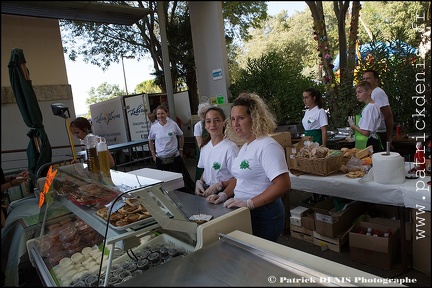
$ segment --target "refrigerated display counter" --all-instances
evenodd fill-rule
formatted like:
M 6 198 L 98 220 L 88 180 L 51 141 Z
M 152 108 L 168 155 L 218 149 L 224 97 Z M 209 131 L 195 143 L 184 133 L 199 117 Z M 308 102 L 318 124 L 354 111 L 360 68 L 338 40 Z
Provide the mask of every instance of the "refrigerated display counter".
M 88 282 L 99 280 L 99 286 L 112 285 L 110 276 L 119 265 L 124 266 L 134 261 L 143 247 L 162 248 L 170 249 L 176 247 L 183 253 L 176 253 L 175 257 L 166 257 L 166 261 L 173 262 L 206 246 L 218 239 L 218 233 L 228 233 L 235 230 L 251 233 L 250 211 L 244 207 L 233 210 L 209 203 L 202 197 L 178 191 L 168 191 L 162 188 L 161 181 L 118 171 L 111 171 L 111 178 L 107 179 L 89 173 L 83 163 L 58 168 L 53 183 L 54 188 L 46 198 L 45 204 L 41 209 L 41 231 L 38 237 L 27 241 L 27 248 L 32 264 L 37 270 L 44 286 L 54 287 L 78 285 L 81 277 L 88 276 Z M 142 205 L 151 216 L 118 228 L 108 219 L 104 220 L 98 213 L 106 204 L 114 207 L 109 209 L 111 217 L 125 203 L 119 204 L 126 199 L 136 199 L 138 205 Z M 77 189 L 81 191 L 90 186 L 101 188 L 108 196 L 99 201 L 89 197 L 83 202 L 78 201 L 79 197 L 90 196 L 77 193 Z M 67 237 L 70 231 L 76 232 L 77 228 L 79 233 L 74 233 L 74 241 L 60 241 L 52 240 L 54 234 L 58 239 Z M 199 223 L 191 217 L 211 219 L 203 223 Z M 61 235 L 51 232 L 66 226 Z M 51 210 L 60 208 L 68 213 L 55 213 Z M 84 235 L 92 235 L 91 240 L 83 241 Z M 164 261 L 152 264 L 152 268 Z M 125 272 L 123 278 L 131 277 Z
M 226 234 L 220 234 L 218 240 L 204 247 L 173 262 L 166 263 L 163 267 L 154 267 L 150 273 L 139 275 L 116 286 L 123 287 L 149 287 L 153 286 L 166 287 L 175 286 L 180 287 L 197 287 L 208 286 L 215 287 L 236 286 L 257 287 L 272 286 L 304 286 L 315 287 L 319 286 L 342 287 L 375 287 L 380 286 L 405 287 L 400 283 L 407 279 L 387 279 L 322 258 L 294 249 L 237 230 Z

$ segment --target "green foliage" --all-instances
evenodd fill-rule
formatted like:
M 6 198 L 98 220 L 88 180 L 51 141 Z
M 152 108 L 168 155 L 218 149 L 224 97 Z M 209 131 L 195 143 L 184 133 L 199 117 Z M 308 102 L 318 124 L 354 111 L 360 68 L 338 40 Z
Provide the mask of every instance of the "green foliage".
M 158 85 L 156 85 L 155 80 L 145 80 L 137 85 L 135 90 L 137 94 L 144 93 L 148 94 L 151 93 L 161 93 L 162 91 Z
M 362 4 L 363 6 L 361 16 L 364 23 L 363 29 L 360 29 L 359 38 L 361 43 L 366 43 L 372 40 L 370 38 L 366 33 L 366 27 L 373 34 L 379 33 L 384 38 L 389 40 L 392 36 L 392 32 L 396 29 L 401 29 L 407 32 L 405 42 L 416 47 L 419 40 L 417 31 L 414 27 L 424 23 L 427 21 L 426 17 L 420 18 L 424 16 L 423 12 L 428 10 L 429 1 L 366 1 Z M 423 23 L 419 23 L 419 21 L 423 21 Z
M 288 48 L 281 52 L 271 51 L 256 59 L 248 59 L 246 69 L 239 69 L 239 76 L 236 82 L 231 84 L 230 89 L 234 98 L 242 92 L 256 93 L 264 99 L 276 118 L 278 124 L 284 124 L 296 122 L 300 122 L 303 116 L 304 105 L 302 99 L 302 94 L 305 89 L 312 87 L 319 89 L 311 77 L 306 77 L 301 74 L 302 66 L 295 58 L 293 54 Z
M 86 100 L 86 104 L 90 106 L 92 104 L 101 102 L 110 99 L 126 94 L 125 91 L 121 90 L 117 84 L 115 85 L 108 84 L 107 82 L 104 82 L 96 88 L 92 87 L 91 88 L 89 92 L 89 96 Z M 88 114 L 90 115 L 90 110 L 88 110 Z
M 430 106 L 431 108 L 430 58 L 430 51 L 427 55 L 427 59 L 423 59 L 415 54 L 415 50 L 408 53 L 403 42 L 407 39 L 407 35 L 398 29 L 392 33 L 394 38 L 390 39 L 376 38 L 370 43 L 372 48 L 370 56 L 359 61 L 359 73 L 356 74 L 356 81 L 362 80 L 362 72 L 366 69 L 375 69 L 380 75 L 380 86 L 385 91 L 389 98 L 390 106 L 392 110 L 394 118 L 394 125 L 400 124 L 404 133 L 420 132 L 420 129 L 429 134 L 431 130 L 430 121 L 431 117 Z M 384 48 L 387 46 L 380 44 L 390 42 L 391 50 Z M 422 130 L 423 125 L 424 120 L 426 125 Z

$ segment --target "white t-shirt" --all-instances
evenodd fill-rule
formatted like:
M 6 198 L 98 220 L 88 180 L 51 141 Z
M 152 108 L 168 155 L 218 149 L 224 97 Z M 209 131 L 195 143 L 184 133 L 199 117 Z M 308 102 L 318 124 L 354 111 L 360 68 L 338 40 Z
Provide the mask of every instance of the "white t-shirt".
M 372 91 L 371 96 L 371 97 L 375 102 L 378 106 L 379 108 L 387 106 L 390 106 L 389 102 L 388 97 L 383 89 L 379 87 L 377 87 Z M 381 122 L 379 127 L 378 132 L 384 132 L 386 131 L 385 120 L 383 114 L 382 117 Z
M 199 161 L 198 162 L 197 167 L 204 169 L 203 176 L 203 180 L 207 185 L 211 185 L 218 182 L 225 181 L 233 177 L 230 171 L 232 163 L 234 159 L 237 155 L 239 150 L 238 146 L 232 141 L 228 139 L 224 139 L 215 146 L 214 147 L 211 141 L 201 148 Z
M 195 137 L 200 136 L 202 136 L 203 132 L 203 130 L 202 121 L 197 122 L 194 126 L 194 135 Z
M 155 144 L 155 148 L 157 157 L 161 158 L 165 158 L 169 156 L 174 156 L 172 155 L 179 156 L 178 145 L 178 141 L 177 136 L 183 135 L 183 132 L 175 122 L 171 120 L 166 123 L 163 127 L 159 122 L 151 126 L 150 132 L 148 138 L 150 140 L 154 140 Z
M 321 127 L 328 125 L 328 122 L 327 115 L 324 109 L 317 106 L 315 106 L 315 107 L 311 109 L 307 109 L 304 116 L 302 120 L 302 124 L 305 130 L 310 130 L 321 129 Z
M 382 116 L 382 114 L 377 104 L 375 103 L 368 103 L 364 108 L 362 111 L 360 119 L 358 125 L 361 129 L 365 130 L 370 131 L 370 133 L 369 137 L 373 137 L 376 138 L 374 134 L 377 132 L 381 122 Z
M 289 171 L 288 170 L 284 148 L 270 136 L 266 136 L 260 139 L 256 139 L 249 144 L 245 143 L 241 148 L 238 155 L 234 160 L 231 169 L 231 173 L 237 180 L 234 192 L 235 197 L 244 200 L 250 199 L 266 190 L 271 185 L 271 181 L 278 176 Z

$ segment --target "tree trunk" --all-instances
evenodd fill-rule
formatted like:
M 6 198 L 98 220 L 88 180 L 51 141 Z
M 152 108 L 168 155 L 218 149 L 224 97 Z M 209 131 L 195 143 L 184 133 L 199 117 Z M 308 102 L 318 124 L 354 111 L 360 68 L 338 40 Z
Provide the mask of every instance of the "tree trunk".
M 338 86 L 335 80 L 333 69 L 332 61 L 331 52 L 328 45 L 328 41 L 322 3 L 321 1 L 305 1 L 312 13 L 312 16 L 314 20 L 314 37 L 317 42 L 319 52 L 318 56 L 321 60 L 321 65 L 324 71 L 323 80 L 326 89 L 329 108 L 330 113 L 335 113 L 337 109 L 334 104 L 338 97 Z

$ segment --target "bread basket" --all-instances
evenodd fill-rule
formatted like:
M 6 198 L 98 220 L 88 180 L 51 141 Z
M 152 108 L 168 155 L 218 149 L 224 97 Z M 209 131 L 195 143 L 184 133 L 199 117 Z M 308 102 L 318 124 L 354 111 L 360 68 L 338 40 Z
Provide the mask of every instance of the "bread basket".
M 297 166 L 295 169 L 305 173 L 310 174 L 322 176 L 326 176 L 339 171 L 342 164 L 343 154 L 341 153 L 338 155 L 333 154 L 324 158 L 308 158 L 300 156 L 295 156 L 297 162 Z

